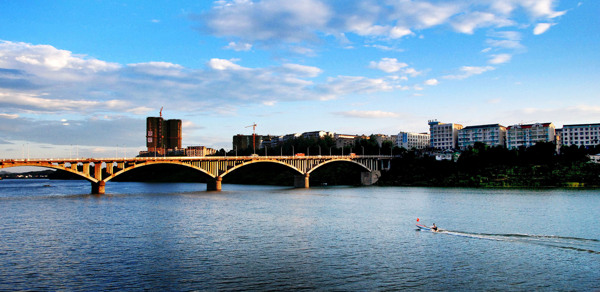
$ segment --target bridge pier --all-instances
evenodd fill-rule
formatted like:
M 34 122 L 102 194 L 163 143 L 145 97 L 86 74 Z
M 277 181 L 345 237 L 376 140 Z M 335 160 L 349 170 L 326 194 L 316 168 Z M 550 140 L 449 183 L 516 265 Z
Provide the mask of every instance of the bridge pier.
M 222 177 L 216 177 L 215 180 L 214 180 L 207 182 L 207 191 L 221 191 L 222 189 Z
M 310 185 L 309 180 L 309 173 L 305 173 L 304 175 L 298 175 L 294 176 L 294 187 L 297 188 L 309 188 Z
M 365 172 L 361 172 L 361 184 L 366 186 L 375 184 L 381 176 L 381 171 L 375 170 L 377 171 Z
M 105 183 L 104 181 L 101 181 L 97 182 L 92 182 L 92 189 L 91 193 L 94 194 L 105 194 Z

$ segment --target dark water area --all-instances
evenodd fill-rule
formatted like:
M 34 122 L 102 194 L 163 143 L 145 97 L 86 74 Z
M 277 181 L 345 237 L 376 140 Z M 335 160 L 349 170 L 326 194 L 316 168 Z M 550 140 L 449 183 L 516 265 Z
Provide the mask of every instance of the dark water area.
M 179 291 L 200 290 L 349 290 L 353 291 L 414 290 L 424 291 L 479 290 L 596 291 L 600 289 L 600 190 L 504 190 L 441 188 L 374 187 L 331 187 L 304 189 L 265 186 L 223 185 L 223 192 L 206 192 L 204 183 L 145 183 L 111 182 L 107 184 L 106 195 L 89 195 L 90 184 L 83 181 L 1 180 L 0 188 L 0 290 L 175 290 Z M 443 231 L 437 233 L 415 230 L 416 217 L 427 226 L 435 222 Z

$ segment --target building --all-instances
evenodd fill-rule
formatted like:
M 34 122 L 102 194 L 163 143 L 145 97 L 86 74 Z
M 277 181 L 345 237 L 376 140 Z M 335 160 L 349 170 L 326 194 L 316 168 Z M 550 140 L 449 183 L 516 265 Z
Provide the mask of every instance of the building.
M 182 124 L 181 120 L 177 119 L 164 120 L 162 117 L 147 117 L 147 123 L 146 140 L 148 152 L 163 155 L 170 151 L 179 150 L 181 149 L 182 139 Z
M 238 150 L 250 149 L 254 150 L 257 149 L 261 149 L 264 138 L 262 135 L 243 135 L 240 134 L 233 136 L 233 149 L 237 151 Z M 253 148 L 253 140 L 255 144 Z
M 405 148 L 409 150 L 414 148 L 415 149 L 424 149 L 430 146 L 430 135 L 426 133 L 417 133 L 403 132 L 399 132 L 397 136 L 396 146 Z
M 430 147 L 440 150 L 449 150 L 458 148 L 458 131 L 464 127 L 462 125 L 453 123 L 441 123 L 436 120 L 430 120 L 428 123 L 430 127 Z
M 147 136 L 146 134 L 147 146 L 148 152 L 156 153 L 160 150 L 164 153 L 163 140 L 163 123 L 164 121 L 162 117 L 147 117 Z
M 506 145 L 508 149 L 511 149 L 521 147 L 529 147 L 534 145 L 539 142 L 555 142 L 555 127 L 553 123 L 538 123 L 534 124 L 521 124 L 510 126 L 506 128 Z
M 356 135 L 339 134 L 335 134 L 334 139 L 336 144 L 336 148 L 343 148 L 347 146 L 353 147 L 355 145 L 355 141 L 360 137 Z
M 318 139 L 322 139 L 327 136 L 334 137 L 335 134 L 331 132 L 321 131 L 313 131 L 311 132 L 306 132 L 302 133 L 303 138 L 307 139 L 314 138 Z
M 600 124 L 575 124 L 571 125 L 564 125 L 562 129 L 562 145 L 568 146 L 573 145 L 581 147 L 581 146 L 588 147 L 598 145 L 600 144 Z
M 190 146 L 185 149 L 185 154 L 186 156 L 197 157 L 202 157 L 215 154 L 217 151 L 214 149 L 203 146 Z
M 499 124 L 492 124 L 488 125 L 481 125 L 464 127 L 464 128 L 458 131 L 458 143 L 459 149 L 463 150 L 474 146 L 475 143 L 482 143 L 488 146 L 505 146 L 506 129 L 507 128 Z
M 171 150 L 175 150 L 182 149 L 182 121 L 178 119 L 170 119 L 165 121 L 164 125 L 165 129 L 165 136 L 166 148 Z

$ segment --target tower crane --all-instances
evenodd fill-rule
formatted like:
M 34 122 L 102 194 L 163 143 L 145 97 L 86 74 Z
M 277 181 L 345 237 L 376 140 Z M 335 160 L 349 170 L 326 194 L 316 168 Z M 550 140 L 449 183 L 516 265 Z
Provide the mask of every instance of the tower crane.
M 256 143 L 255 145 L 255 139 L 256 135 L 255 134 L 255 130 L 257 125 L 256 123 L 252 123 L 254 124 L 244 127 L 247 128 L 252 127 L 253 129 L 253 150 L 254 154 L 256 154 L 255 147 Z
M 162 113 L 163 107 L 161 107 L 159 114 L 162 119 Z

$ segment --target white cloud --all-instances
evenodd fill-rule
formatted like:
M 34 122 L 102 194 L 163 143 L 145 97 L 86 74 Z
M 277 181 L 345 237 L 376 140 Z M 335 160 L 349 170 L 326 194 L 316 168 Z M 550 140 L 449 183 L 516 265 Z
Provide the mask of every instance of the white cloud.
M 475 30 L 479 28 L 492 26 L 495 27 L 503 27 L 507 26 L 514 25 L 514 22 L 510 20 L 491 13 L 485 12 L 472 12 L 460 16 L 452 22 L 452 26 L 459 32 L 467 34 L 473 34 Z
M 138 115 L 143 115 L 148 113 L 154 109 L 149 107 L 144 106 L 140 106 L 138 107 L 137 107 L 126 110 L 127 112 L 132 113 Z
M 0 118 L 7 119 L 15 119 L 19 117 L 19 115 L 15 114 L 6 114 L 0 113 Z
M 401 62 L 397 62 L 399 61 L 395 58 L 382 58 L 379 62 L 371 61 L 369 67 L 372 68 L 377 69 L 383 71 L 387 73 L 392 73 L 397 72 L 404 68 L 408 66 L 408 64 Z
M 382 58 L 379 62 L 371 61 L 369 65 L 370 68 L 377 69 L 387 73 L 395 73 L 399 72 L 403 74 L 412 76 L 413 77 L 420 75 L 422 72 L 416 70 L 416 69 L 408 67 L 408 64 L 402 62 L 398 62 L 397 58 Z M 400 78 L 399 76 L 395 76 L 395 78 Z
M 455 79 L 459 80 L 468 78 L 469 77 L 474 75 L 478 75 L 488 71 L 494 70 L 495 68 L 491 66 L 485 66 L 481 67 L 473 66 L 464 66 L 459 69 L 460 73 L 455 75 L 447 75 L 442 78 L 449 79 Z
M 385 51 L 390 51 L 401 52 L 405 51 L 403 49 L 391 47 L 392 46 L 388 46 L 376 44 L 374 45 L 365 45 L 365 47 L 370 47 L 378 49 Z
M 399 113 L 380 111 L 363 111 L 353 110 L 351 111 L 339 112 L 336 114 L 348 117 L 357 118 L 367 118 L 371 119 L 378 118 L 394 118 L 399 116 Z
M 16 109 L 20 109 L 26 111 L 59 112 L 73 111 L 83 113 L 95 110 L 118 109 L 125 108 L 131 104 L 129 102 L 116 100 L 98 101 L 67 99 L 62 99 L 44 98 L 34 94 L 16 93 L 11 93 L 11 94 L 0 92 L 0 105 L 5 108 Z
M 436 79 L 429 79 L 424 82 L 425 85 L 434 86 L 439 84 L 439 81 Z
M 508 54 L 499 54 L 495 55 L 492 55 L 491 58 L 488 62 L 488 63 L 493 64 L 500 64 L 505 63 L 510 61 L 512 57 L 512 55 Z
M 413 33 L 410 29 L 403 27 L 392 27 L 389 33 L 391 39 L 401 38 L 405 36 L 412 35 Z
M 246 69 L 241 66 L 237 64 L 230 60 L 220 59 L 216 58 L 212 58 L 208 63 L 208 65 L 211 69 L 218 70 L 239 70 Z
M 554 24 L 550 23 L 540 23 L 536 25 L 533 31 L 534 36 L 535 35 L 539 35 L 544 33 Z
M 183 67 L 179 65 L 167 62 L 149 62 L 147 63 L 128 64 L 127 66 L 132 69 L 138 73 L 159 76 L 170 76 L 174 77 L 178 76 L 182 76 L 183 72 L 182 73 Z
M 4 41 L 0 41 L 0 68 L 8 68 L 25 72 L 31 75 L 49 80 L 72 81 L 79 81 L 84 80 L 98 73 L 117 71 L 121 66 L 117 64 L 98 60 L 79 55 L 74 55 L 70 52 L 65 50 L 60 50 L 48 45 L 34 45 L 23 43 Z
M 319 99 L 326 100 L 334 99 L 338 97 L 349 94 L 366 93 L 370 93 L 382 91 L 390 91 L 395 88 L 394 84 L 387 82 L 383 79 L 373 79 L 360 76 L 339 76 L 337 77 L 328 77 L 326 83 L 317 86 L 317 89 L 321 94 Z
M 287 72 L 291 73 L 298 76 L 309 77 L 316 77 L 323 72 L 322 71 L 321 69 L 316 67 L 296 64 L 283 64 L 281 67 Z
M 223 48 L 228 49 L 229 49 L 237 51 L 248 51 L 252 49 L 252 44 L 248 43 L 241 43 L 231 42 L 226 46 Z
M 532 16 L 540 18 L 555 18 L 565 14 L 567 11 L 555 11 L 553 7 L 556 1 L 554 0 L 521 0 L 520 3 L 526 10 L 530 12 Z

